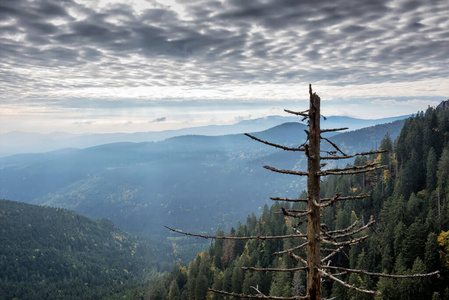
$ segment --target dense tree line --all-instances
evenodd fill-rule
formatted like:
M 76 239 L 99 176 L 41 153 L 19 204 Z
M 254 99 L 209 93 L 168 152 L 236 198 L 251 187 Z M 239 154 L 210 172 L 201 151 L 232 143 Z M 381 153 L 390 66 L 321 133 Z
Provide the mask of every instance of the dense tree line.
M 332 197 L 337 191 L 347 195 L 356 195 L 366 191 L 371 197 L 362 201 L 341 201 L 330 209 L 323 211 L 323 222 L 335 229 L 345 228 L 357 220 L 361 220 L 361 227 L 373 214 L 377 220 L 369 239 L 351 248 L 349 252 L 335 256 L 332 260 L 341 266 L 392 274 L 406 274 L 425 273 L 440 269 L 441 277 L 404 279 L 378 278 L 355 274 L 347 275 L 346 282 L 383 293 L 375 299 L 449 299 L 449 110 L 428 108 L 426 112 L 421 112 L 406 121 L 399 137 L 394 142 L 387 133 L 380 146 L 390 152 L 355 159 L 352 164 L 360 166 L 372 162 L 379 162 L 388 168 L 371 173 L 329 177 L 322 183 L 321 197 Z M 300 244 L 300 241 L 282 240 L 252 240 L 248 241 L 228 240 L 216 240 L 211 244 L 210 249 L 201 253 L 186 268 L 176 265 L 171 273 L 152 287 L 152 299 L 225 299 L 223 295 L 208 292 L 208 288 L 231 291 L 237 293 L 256 294 L 254 286 L 265 294 L 281 296 L 304 295 L 305 271 L 272 273 L 241 270 L 247 266 L 279 268 L 294 267 L 294 262 L 285 255 L 272 253 Z M 246 224 L 239 224 L 228 233 L 219 230 L 216 235 L 245 236 L 282 235 L 290 233 L 293 225 L 290 219 L 279 213 L 281 207 L 289 208 L 289 203 L 274 203 L 271 207 L 265 206 L 259 219 L 253 214 L 248 217 Z M 374 299 L 374 296 L 352 291 L 332 282 L 323 282 L 323 297 L 342 299 Z M 292 208 L 304 209 L 300 204 L 294 204 Z
M 118 229 L 109 220 L 94 220 L 79 215 L 70 210 L 38 206 L 0 199 L 0 299 L 106 299 L 121 298 L 130 299 L 143 284 L 145 278 L 150 272 L 152 249 L 146 242 Z

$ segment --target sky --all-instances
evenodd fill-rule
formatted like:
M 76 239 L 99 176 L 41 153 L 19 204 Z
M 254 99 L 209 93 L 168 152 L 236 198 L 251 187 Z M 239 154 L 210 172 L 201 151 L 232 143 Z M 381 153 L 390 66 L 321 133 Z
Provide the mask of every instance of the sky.
M 412 1 L 404 0 L 127 0 L 1 0 L 0 5 L 0 133 L 12 131 L 90 133 L 155 131 L 213 124 L 232 124 L 241 120 L 284 114 L 282 109 L 303 110 L 308 108 L 308 84 L 322 98 L 322 113 L 327 116 L 336 115 L 372 119 L 416 113 L 449 98 L 449 0 Z

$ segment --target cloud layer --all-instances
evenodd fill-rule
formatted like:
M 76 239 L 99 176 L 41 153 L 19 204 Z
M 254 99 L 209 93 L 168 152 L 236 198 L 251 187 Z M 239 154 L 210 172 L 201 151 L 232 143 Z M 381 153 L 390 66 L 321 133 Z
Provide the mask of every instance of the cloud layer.
M 422 97 L 406 88 L 394 89 L 394 85 L 406 86 L 408 82 L 416 90 L 427 87 L 429 82 L 434 88 L 425 95 L 445 97 L 449 94 L 448 86 L 449 44 L 449 2 L 444 0 L 415 1 L 409 0 L 378 0 L 374 1 L 340 0 L 301 1 L 291 0 L 197 0 L 169 1 L 142 1 L 9 0 L 0 2 L 0 98 L 2 107 L 11 111 L 18 107 L 43 107 L 50 110 L 53 106 L 72 108 L 77 101 L 84 107 L 119 105 L 121 100 L 133 106 L 146 105 L 146 101 L 217 100 L 279 100 L 298 99 L 298 84 L 315 83 L 332 92 L 332 97 L 346 98 L 341 86 L 359 87 L 360 96 L 377 97 L 369 93 L 371 85 L 385 86 L 394 93 L 389 97 Z

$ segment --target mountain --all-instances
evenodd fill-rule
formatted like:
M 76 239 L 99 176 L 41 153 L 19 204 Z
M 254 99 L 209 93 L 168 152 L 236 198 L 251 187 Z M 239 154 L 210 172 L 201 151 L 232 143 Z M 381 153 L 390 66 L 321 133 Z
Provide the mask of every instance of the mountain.
M 345 132 L 344 134 L 340 134 L 332 137 L 332 141 L 336 143 L 340 147 L 349 153 L 353 153 L 364 150 L 371 150 L 378 149 L 380 145 L 380 142 L 387 132 L 393 140 L 400 134 L 403 125 L 406 120 L 397 120 L 390 123 L 386 123 L 352 131 Z
M 152 240 L 166 241 L 173 246 L 182 257 L 186 252 L 197 253 L 198 248 L 190 248 L 196 243 L 189 239 L 171 238 L 164 225 L 191 231 L 215 232 L 217 228 L 229 229 L 231 225 L 244 219 L 253 210 L 260 214 L 263 206 L 271 201 L 267 197 L 282 195 L 294 197 L 305 187 L 304 178 L 292 178 L 274 173 L 262 168 L 265 164 L 280 168 L 306 169 L 302 154 L 287 152 L 263 145 L 241 134 L 220 136 L 209 136 L 189 135 L 171 138 L 160 142 L 132 143 L 114 143 L 84 149 L 60 151 L 32 155 L 28 154 L 17 155 L 0 159 L 0 197 L 30 203 L 70 209 L 89 217 L 109 219 L 122 229 Z M 367 134 L 372 128 L 338 134 L 331 139 L 344 141 L 340 148 L 351 153 L 366 150 L 366 145 L 374 145 L 380 141 L 388 130 L 393 139 L 404 121 L 375 126 L 374 134 Z M 297 147 L 305 141 L 304 124 L 296 123 L 286 123 L 255 134 L 259 138 Z
M 269 116 L 269 117 L 248 120 L 244 120 L 232 125 L 214 125 L 153 132 L 121 133 L 99 134 L 72 134 L 59 132 L 48 134 L 44 134 L 21 132 L 12 132 L 0 134 L 0 157 L 23 153 L 30 153 L 47 152 L 65 148 L 86 148 L 109 143 L 124 142 L 140 142 L 161 141 L 172 137 L 184 135 L 204 135 L 213 136 L 262 131 L 287 122 L 298 122 L 298 117 Z M 334 127 L 343 127 L 343 125 L 353 130 L 406 118 L 408 116 L 399 116 L 401 117 L 368 120 L 345 117 L 327 117 L 327 126 Z
M 58 208 L 44 207 L 0 199 L 0 299 L 118 299 L 129 291 L 133 292 L 138 285 L 142 285 L 145 277 L 150 273 L 150 268 L 155 266 L 157 256 L 163 255 L 143 240 L 121 230 L 108 220 L 94 220 L 77 214 L 72 211 Z

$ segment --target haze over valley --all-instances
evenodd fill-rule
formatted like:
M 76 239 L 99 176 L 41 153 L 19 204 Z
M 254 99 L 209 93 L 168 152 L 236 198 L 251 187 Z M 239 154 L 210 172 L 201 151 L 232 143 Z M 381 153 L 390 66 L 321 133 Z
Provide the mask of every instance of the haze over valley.
M 305 178 L 291 179 L 262 169 L 263 165 L 275 165 L 279 168 L 291 168 L 299 170 L 306 168 L 306 161 L 298 158 L 297 153 L 290 153 L 265 147 L 241 134 L 215 136 L 197 135 L 185 135 L 154 142 L 119 142 L 81 149 L 63 149 L 44 153 L 18 154 L 0 159 L 0 197 L 29 203 L 69 209 L 93 218 L 106 218 L 124 230 L 159 243 L 172 246 L 171 235 L 164 227 L 168 225 L 185 230 L 213 233 L 219 228 L 227 230 L 238 222 L 243 222 L 252 211 L 259 215 L 264 205 L 271 204 L 268 197 L 287 193 L 292 198 L 305 188 Z M 394 139 L 400 132 L 404 118 L 396 121 L 334 135 L 331 139 L 350 154 L 376 148 L 387 132 Z M 297 146 L 305 139 L 304 124 L 296 122 L 288 122 L 253 134 L 257 137 L 286 145 Z M 380 123 L 391 120 L 362 120 L 331 117 L 322 123 L 334 127 L 343 127 L 343 123 L 360 126 L 369 122 Z M 191 258 L 198 250 L 190 251 L 186 246 L 187 250 L 177 249 L 180 258 Z M 255 126 L 269 126 L 271 119 L 253 121 Z M 195 244 L 199 241 L 186 239 L 185 244 Z M 250 122 L 246 121 L 242 125 L 248 124 L 245 129 L 252 128 Z M 292 119 L 274 118 L 283 121 Z

